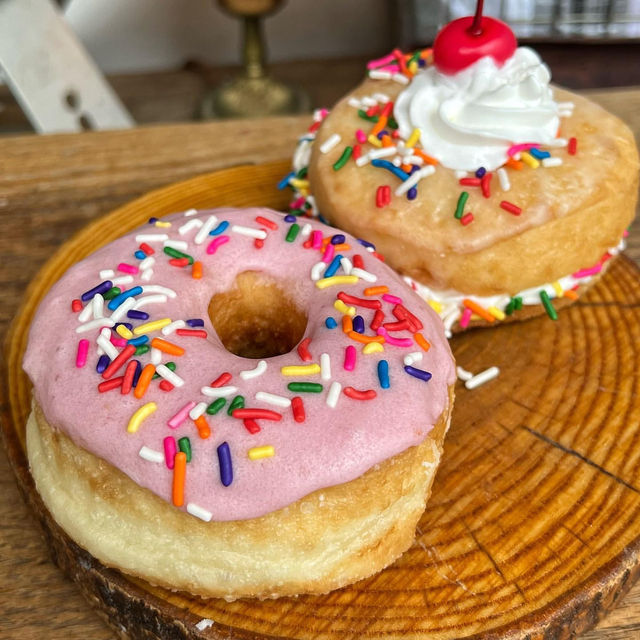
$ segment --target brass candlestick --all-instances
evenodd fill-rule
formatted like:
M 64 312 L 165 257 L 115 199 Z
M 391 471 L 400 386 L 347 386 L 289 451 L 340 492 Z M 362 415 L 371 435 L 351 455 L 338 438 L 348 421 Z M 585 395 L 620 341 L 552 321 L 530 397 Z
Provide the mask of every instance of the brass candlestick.
M 282 4 L 284 0 L 218 0 L 218 4 L 234 16 L 242 18 L 244 30 L 243 47 L 243 57 L 244 69 L 242 74 L 210 92 L 203 101 L 202 110 L 203 118 L 252 117 L 298 113 L 309 109 L 309 99 L 302 91 L 288 86 L 273 79 L 267 74 L 265 66 L 265 48 L 262 30 L 262 18 L 273 12 Z

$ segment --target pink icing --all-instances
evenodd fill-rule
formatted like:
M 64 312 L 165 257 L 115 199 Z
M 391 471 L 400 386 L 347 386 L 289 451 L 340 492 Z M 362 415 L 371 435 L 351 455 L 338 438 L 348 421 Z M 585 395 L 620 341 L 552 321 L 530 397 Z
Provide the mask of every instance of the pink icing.
M 150 224 L 111 243 L 71 268 L 43 299 L 31 328 L 24 366 L 34 385 L 34 394 L 52 426 L 65 432 L 77 444 L 116 466 L 135 482 L 171 502 L 172 471 L 164 464 L 143 459 L 138 452 L 144 446 L 161 453 L 167 452 L 167 437 L 189 437 L 194 457 L 187 466 L 185 504 L 194 503 L 212 513 L 214 521 L 253 518 L 283 507 L 316 490 L 350 481 L 377 464 L 424 440 L 448 403 L 447 389 L 455 380 L 454 364 L 439 318 L 403 281 L 354 239 L 345 234 L 352 249 L 339 253 L 351 259 L 356 252 L 364 258 L 364 269 L 402 298 L 404 306 L 425 325 L 421 332 L 431 345 L 420 366 L 434 375 L 427 384 L 402 370 L 406 349 L 386 344 L 382 353 L 363 354 L 364 345 L 350 339 L 341 329 L 342 314 L 333 307 L 339 290 L 360 298 L 379 299 L 387 321 L 394 321 L 391 303 L 362 293 L 372 283 L 364 281 L 319 289 L 310 278 L 311 269 L 322 257 L 322 251 L 304 247 L 300 235 L 292 244 L 284 240 L 290 225 L 277 212 L 261 209 L 221 209 L 186 218 L 182 213 L 167 218 L 173 226 L 160 228 Z M 79 335 L 75 330 L 80 323 L 70 308 L 71 300 L 100 283 L 99 272 L 125 261 L 133 263 L 139 234 L 167 233 L 170 239 L 189 242 L 186 252 L 203 263 L 203 278 L 192 279 L 190 268 L 175 268 L 162 250 L 162 242 L 150 242 L 155 250 L 152 280 L 144 281 L 139 272 L 130 287 L 160 285 L 176 291 L 178 296 L 144 306 L 150 320 L 203 318 L 208 339 L 152 332 L 148 338 L 161 337 L 187 350 L 181 358 L 163 353 L 162 362 L 174 361 L 185 384 L 167 393 L 153 380 L 142 400 L 116 389 L 99 394 L 96 386 L 104 380 L 95 370 L 97 329 Z M 206 310 L 212 295 L 230 289 L 237 274 L 245 270 L 260 271 L 283 282 L 283 288 L 309 316 L 304 338 L 311 338 L 308 348 L 316 364 L 324 352 L 331 357 L 331 380 L 323 380 L 320 374 L 290 377 L 281 374 L 282 365 L 305 365 L 295 348 L 290 353 L 267 359 L 266 373 L 243 380 L 239 372 L 254 369 L 258 361 L 233 355 L 220 344 Z M 215 416 L 204 414 L 212 432 L 208 439 L 201 439 L 189 415 L 175 430 L 167 426 L 172 417 L 190 403 L 211 402 L 200 390 L 226 371 L 249 407 L 268 409 L 282 413 L 281 421 L 257 420 L 262 431 L 251 435 L 241 421 L 226 414 L 232 395 L 223 410 Z M 211 214 L 230 223 L 225 233 L 230 239 L 212 255 L 207 253 L 210 236 L 197 246 L 193 241 L 199 229 L 193 228 L 180 237 L 178 227 L 195 217 L 206 222 Z M 254 399 L 260 391 L 290 398 L 302 396 L 306 419 L 296 423 L 291 407 L 281 408 Z M 360 390 L 375 390 L 376 397 L 367 401 L 353 399 L 341 393 L 335 410 L 325 402 L 332 381 Z M 261 215 L 278 224 L 278 230 L 270 230 L 261 249 L 255 247 L 254 238 L 232 231 L 233 224 L 262 230 L 254 218 Z M 227 488 L 220 482 L 217 448 L 225 440 L 230 445 L 234 480 Z M 127 433 L 127 424 L 134 412 L 147 402 L 156 402 L 157 410 L 144 421 L 136 433 Z M 324 385 L 323 393 L 293 393 L 286 388 L 291 381 L 317 382 Z M 87 367 L 75 367 L 79 337 L 91 341 Z M 388 360 L 391 388 L 382 390 L 377 375 L 377 362 Z M 251 461 L 248 449 L 272 444 L 275 456 Z M 353 372 L 342 368 L 346 346 L 356 347 L 357 355 Z M 376 335 L 369 327 L 375 310 L 359 307 L 355 311 L 364 317 L 366 335 Z M 315 220 L 300 221 L 326 237 L 336 232 Z M 394 337 L 408 340 L 412 335 L 407 330 L 394 332 Z M 325 319 L 332 316 L 339 325 L 333 329 L 325 327 Z M 150 353 L 134 357 L 144 366 L 150 362 Z M 123 318 L 137 327 L 144 321 Z M 105 304 L 105 316 L 112 314 Z

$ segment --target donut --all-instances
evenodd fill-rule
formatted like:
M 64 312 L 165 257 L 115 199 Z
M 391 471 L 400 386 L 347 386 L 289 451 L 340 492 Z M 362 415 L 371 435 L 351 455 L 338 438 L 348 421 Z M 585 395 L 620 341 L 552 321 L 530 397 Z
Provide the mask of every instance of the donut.
M 322 215 L 324 220 L 355 235 L 366 234 L 388 261 L 442 317 L 449 332 L 546 313 L 554 320 L 558 309 L 574 301 L 594 282 L 624 246 L 624 235 L 635 214 L 638 186 L 638 155 L 631 130 L 620 120 L 585 98 L 549 85 L 550 73 L 533 50 L 520 46 L 502 66 L 486 55 L 455 74 L 444 73 L 432 63 L 431 49 L 407 56 L 399 52 L 369 65 L 368 77 L 329 112 L 318 111 L 308 132 L 302 136 L 294 158 L 294 171 L 283 181 L 296 191 L 291 207 L 299 214 Z
M 101 248 L 68 270 L 43 298 L 30 329 L 23 365 L 33 384 L 33 410 L 27 425 L 28 455 L 37 490 L 56 521 L 73 540 L 106 565 L 164 587 L 209 597 L 268 597 L 328 591 L 374 574 L 411 546 L 440 458 L 452 408 L 455 367 L 440 319 L 382 260 L 369 244 L 312 220 L 303 222 L 267 209 L 188 211 L 155 220 Z

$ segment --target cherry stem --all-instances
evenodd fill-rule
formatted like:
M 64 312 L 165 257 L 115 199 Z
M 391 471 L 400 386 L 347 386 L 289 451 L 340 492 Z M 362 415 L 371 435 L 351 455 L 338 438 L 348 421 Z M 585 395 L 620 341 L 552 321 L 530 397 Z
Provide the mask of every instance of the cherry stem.
M 476 10 L 473 21 L 471 25 L 467 30 L 470 35 L 476 37 L 481 35 L 483 31 L 481 24 L 482 18 L 484 0 L 477 0 L 476 6 Z

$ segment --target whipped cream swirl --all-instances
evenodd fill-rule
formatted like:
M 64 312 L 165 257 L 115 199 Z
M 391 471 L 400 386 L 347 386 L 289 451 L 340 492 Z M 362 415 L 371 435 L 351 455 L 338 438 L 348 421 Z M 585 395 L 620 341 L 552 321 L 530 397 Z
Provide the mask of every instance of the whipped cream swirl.
M 438 159 L 443 166 L 455 170 L 473 171 L 482 166 L 489 170 L 497 169 L 508 159 L 507 151 L 513 144 L 532 143 L 548 144 L 555 139 L 559 124 L 558 106 L 553 99 L 549 69 L 532 49 L 521 46 L 500 68 L 491 57 L 483 57 L 468 68 L 454 75 L 444 75 L 432 66 L 417 73 L 408 87 L 400 93 L 395 103 L 394 112 L 402 138 L 408 138 L 415 128 L 419 128 L 421 145 L 428 154 Z

